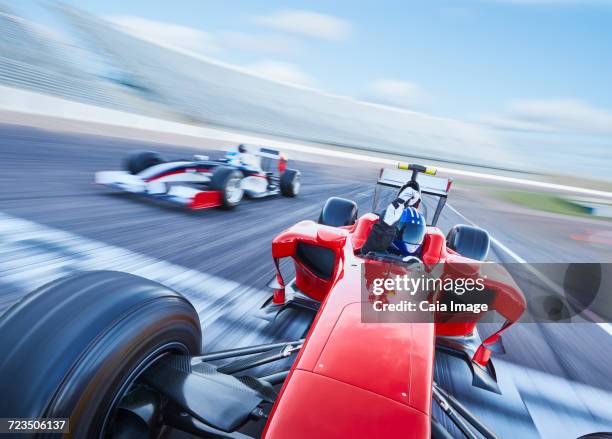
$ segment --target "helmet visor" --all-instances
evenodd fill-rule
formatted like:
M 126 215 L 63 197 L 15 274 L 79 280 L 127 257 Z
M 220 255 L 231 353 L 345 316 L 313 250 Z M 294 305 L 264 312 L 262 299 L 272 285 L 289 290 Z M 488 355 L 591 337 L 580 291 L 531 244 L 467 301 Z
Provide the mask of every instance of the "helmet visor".
M 426 229 L 425 220 L 422 214 L 414 207 L 408 207 L 403 212 L 399 223 L 401 240 L 407 244 L 420 245 L 423 241 Z
M 425 234 L 426 228 L 423 221 L 413 223 L 409 222 L 404 224 L 401 236 L 402 241 L 408 244 L 417 245 L 422 244 Z

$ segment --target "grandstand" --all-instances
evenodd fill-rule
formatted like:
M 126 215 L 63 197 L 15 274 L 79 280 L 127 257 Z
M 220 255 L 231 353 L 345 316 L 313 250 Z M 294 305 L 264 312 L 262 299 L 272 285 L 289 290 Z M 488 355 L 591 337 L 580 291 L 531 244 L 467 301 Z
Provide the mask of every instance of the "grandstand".
M 88 44 L 90 56 L 98 57 L 121 72 L 121 81 L 113 80 L 85 71 L 74 54 L 74 48 L 38 31 L 34 26 L 8 12 L 0 12 L 0 83 L 56 95 L 81 102 L 147 115 L 161 115 L 165 118 L 200 124 L 209 124 L 293 139 L 429 158 L 444 158 L 452 161 L 494 166 L 513 164 L 512 158 L 497 136 L 480 126 L 416 112 L 363 102 L 273 80 L 191 53 L 134 36 L 108 22 L 68 6 L 52 6 L 56 11 L 73 26 L 80 38 Z
M 83 69 L 78 62 L 88 53 L 79 50 L 49 33 L 45 33 L 34 25 L 15 15 L 3 7 L 0 11 L 0 84 L 49 94 L 81 102 L 125 111 L 155 115 L 163 115 L 168 113 L 148 104 L 147 99 L 137 95 L 129 90 L 104 78 L 100 78 Z

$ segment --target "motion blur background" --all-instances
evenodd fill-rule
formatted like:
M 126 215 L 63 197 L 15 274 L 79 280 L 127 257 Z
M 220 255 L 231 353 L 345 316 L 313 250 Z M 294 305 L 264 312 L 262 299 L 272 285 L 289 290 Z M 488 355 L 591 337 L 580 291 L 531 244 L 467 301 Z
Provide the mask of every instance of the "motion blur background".
M 612 56 L 612 3 L 606 0 L 482 0 L 415 2 L 295 1 L 291 2 L 133 1 L 39 2 L 27 1 L 0 3 L 0 311 L 39 285 L 75 270 L 114 269 L 132 272 L 166 283 L 190 297 L 202 317 L 206 350 L 279 340 L 300 326 L 289 319 L 272 331 L 250 316 L 267 293 L 264 286 L 273 273 L 269 253 L 270 239 L 282 229 L 302 219 L 315 219 L 326 197 L 334 195 L 355 199 L 363 213 L 370 208 L 374 182 L 381 164 L 392 159 L 434 164 L 455 179 L 448 206 L 439 223 L 445 233 L 456 223 L 474 223 L 487 229 L 493 237 L 490 259 L 502 262 L 612 262 Z M 507 355 L 496 362 L 505 397 L 503 401 L 448 375 L 440 381 L 504 437 L 574 437 L 597 430 L 612 430 L 611 326 L 602 320 L 599 324 L 521 324 L 505 336 Z M 245 201 L 234 213 L 215 210 L 191 212 L 91 186 L 94 171 L 119 168 L 123 155 L 131 149 L 154 149 L 173 159 L 198 152 L 215 154 L 239 142 L 260 143 L 289 151 L 292 166 L 302 170 L 303 188 L 299 198 Z
M 260 3 L 189 1 L 173 3 L 87 1 L 62 4 L 28 1 L 1 6 L 2 83 L 104 107 L 189 123 L 217 125 L 311 141 L 452 160 L 473 164 L 611 181 L 612 93 L 609 86 L 612 64 L 609 55 L 611 7 L 608 1 L 493 0 L 441 1 L 367 3 L 357 6 L 349 2 L 293 2 L 291 9 L 276 1 Z

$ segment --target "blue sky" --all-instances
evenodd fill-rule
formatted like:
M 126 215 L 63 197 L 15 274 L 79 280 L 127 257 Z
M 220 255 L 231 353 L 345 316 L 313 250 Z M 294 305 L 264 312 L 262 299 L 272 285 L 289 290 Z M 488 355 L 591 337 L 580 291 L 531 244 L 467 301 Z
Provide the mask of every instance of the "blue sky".
M 526 133 L 542 142 L 584 142 L 601 147 L 607 155 L 612 147 L 612 0 L 436 0 L 415 2 L 405 1 L 218 1 L 196 0 L 148 1 L 87 0 L 66 2 L 99 16 L 108 18 L 136 33 L 156 38 L 265 75 L 343 95 L 484 124 L 522 138 Z M 58 26 L 37 2 L 26 1 L 12 6 L 26 17 L 52 27 Z

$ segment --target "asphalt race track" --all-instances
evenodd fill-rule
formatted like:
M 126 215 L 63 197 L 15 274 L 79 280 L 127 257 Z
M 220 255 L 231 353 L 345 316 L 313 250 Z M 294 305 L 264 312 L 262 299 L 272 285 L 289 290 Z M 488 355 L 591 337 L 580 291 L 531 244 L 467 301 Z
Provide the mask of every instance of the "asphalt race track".
M 182 146 L 154 144 L 93 135 L 71 134 L 3 124 L 0 130 L 0 312 L 31 290 L 59 276 L 76 270 L 109 269 L 128 271 L 158 280 L 186 294 L 201 315 L 206 351 L 261 342 L 299 338 L 304 332 L 307 316 L 289 315 L 272 325 L 252 315 L 269 293 L 265 286 L 273 275 L 269 243 L 276 233 L 302 219 L 316 219 L 325 200 L 332 195 L 355 199 L 363 213 L 369 210 L 378 169 L 372 166 L 324 163 L 329 159 L 290 162 L 290 166 L 302 170 L 302 191 L 296 199 L 278 198 L 245 201 L 233 212 L 216 209 L 193 211 L 117 192 L 91 184 L 94 171 L 118 169 L 125 151 L 136 149 L 155 149 L 170 158 L 190 157 L 195 150 Z M 605 327 L 592 324 L 519 324 L 503 336 L 507 354 L 494 359 L 503 396 L 470 387 L 467 366 L 440 355 L 436 379 L 503 437 L 535 437 L 574 438 L 590 432 L 612 430 L 612 382 L 609 371 L 612 364 L 612 339 Z M 517 262 L 517 258 L 532 262 L 611 262 L 612 248 L 608 241 L 575 240 L 574 236 L 612 236 L 612 222 L 577 219 L 520 210 L 481 198 L 459 182 L 439 223 L 445 233 L 452 225 L 469 220 L 487 229 L 496 240 L 490 257 L 501 262 Z M 210 141 L 210 148 L 222 146 Z

